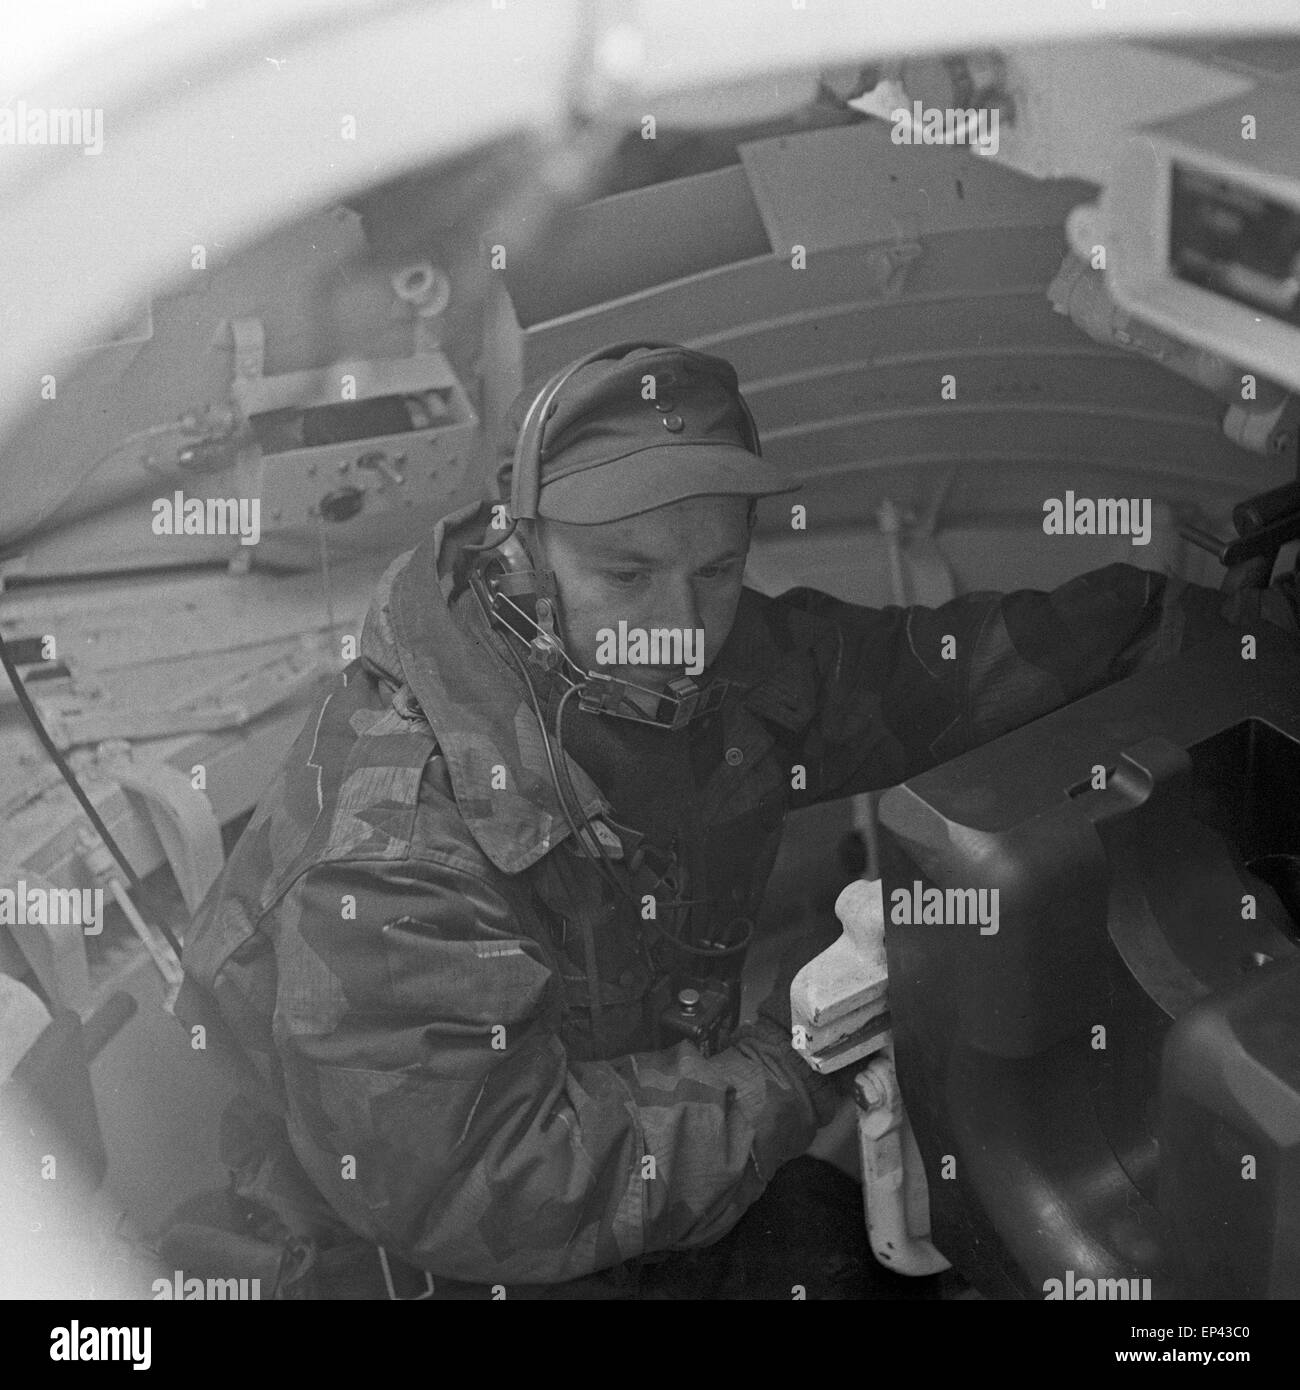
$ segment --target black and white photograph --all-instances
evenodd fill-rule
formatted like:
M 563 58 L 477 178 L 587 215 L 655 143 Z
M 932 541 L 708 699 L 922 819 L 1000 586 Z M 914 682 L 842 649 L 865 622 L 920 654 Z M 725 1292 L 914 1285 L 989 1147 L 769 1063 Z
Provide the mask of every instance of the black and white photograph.
M 388 1302 L 882 1303 L 896 1355 L 952 1369 L 1010 1339 L 1039 1370 L 1261 1362 L 1284 1345 L 1274 1304 L 1300 1299 L 1300 7 L 1276 0 L 13 0 L 0 25 L 0 1285 L 33 1364 L 239 1375 L 254 1327 L 330 1369 L 332 1338 L 407 1355 L 435 1329 Z

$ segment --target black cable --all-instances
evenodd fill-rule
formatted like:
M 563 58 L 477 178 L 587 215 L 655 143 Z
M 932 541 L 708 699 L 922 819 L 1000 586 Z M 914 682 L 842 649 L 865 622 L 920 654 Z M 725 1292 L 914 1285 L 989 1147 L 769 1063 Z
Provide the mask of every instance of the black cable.
M 29 696 L 24 683 L 13 661 L 2 634 L 0 634 L 0 662 L 9 680 L 23 712 L 44 748 L 126 876 L 132 888 L 147 902 L 151 896 L 83 789 L 60 750 L 54 742 Z M 178 959 L 181 955 L 181 946 L 161 915 L 153 914 L 157 925 Z
M 604 878 L 621 891 L 623 887 L 605 864 L 603 851 L 594 855 L 584 840 L 563 793 L 559 772 L 551 747 L 544 716 L 536 689 L 527 668 L 511 645 L 507 634 L 503 643 L 526 687 L 542 739 L 554 788 L 575 842 L 595 861 Z M 600 983 L 594 936 L 590 922 L 585 914 L 580 914 L 580 921 L 590 1001 L 592 1038 L 598 1048 L 602 1048 L 604 1033 L 603 1010 L 600 998 Z M 472 583 L 471 588 L 490 631 L 491 621 L 477 584 Z M 567 878 L 567 872 L 561 860 L 558 865 L 562 878 Z M 563 699 L 571 695 L 578 687 L 572 686 Z
M 582 810 L 580 801 L 568 773 L 567 761 L 563 744 L 562 720 L 565 704 L 580 688 L 573 685 L 561 698 L 556 712 L 554 737 L 559 758 L 558 763 L 568 796 L 576 808 L 598 849 L 598 855 L 591 855 L 588 846 L 589 857 L 599 860 L 597 866 L 605 878 L 636 911 L 640 906 L 640 900 L 634 888 L 616 872 L 592 824 L 591 818 Z M 671 941 L 676 939 L 673 933 L 667 932 L 656 924 L 656 928 Z M 565 802 L 565 791 L 557 784 L 557 791 L 563 805 Z M 667 904 L 672 910 L 680 910 L 680 902 L 672 901 Z M 546 731 L 543 727 L 543 738 L 546 742 Z
M 527 690 L 541 736 L 550 774 L 557 798 L 579 851 L 590 859 L 606 884 L 635 908 L 639 905 L 635 893 L 614 871 L 569 779 L 563 757 L 562 739 L 560 743 L 560 760 L 558 765 L 537 690 L 529 672 L 510 641 L 512 632 L 508 630 L 503 638 L 503 644 Z M 492 617 L 478 584 L 470 584 L 480 611 L 490 632 L 493 624 Z M 580 688 L 573 683 L 560 701 L 560 715 L 566 700 Z M 581 829 L 585 829 L 597 847 L 594 851 Z M 580 829 L 577 817 L 581 818 L 584 826 Z M 561 655 L 573 665 L 563 651 Z M 567 784 L 570 796 L 564 793 Z M 512 604 L 522 614 L 522 609 Z
M 694 904 L 707 905 L 707 899 L 683 899 L 678 897 L 670 899 L 663 904 L 674 914 L 672 928 L 656 923 L 654 928 L 676 948 L 694 956 L 712 959 L 723 959 L 747 949 L 753 934 L 752 923 L 744 939 L 736 945 L 694 945 L 685 941 L 682 931 L 685 915 Z M 569 698 L 579 691 L 577 687 L 571 687 L 560 700 L 555 719 L 555 740 L 559 758 L 559 765 L 570 796 L 589 827 L 590 821 L 581 810 L 580 803 L 568 774 L 567 765 L 564 755 L 562 721 L 564 707 Z M 640 905 L 636 892 L 616 879 L 616 885 L 636 909 Z M 592 835 L 599 845 L 599 839 L 592 830 Z M 562 806 L 565 801 L 561 793 Z
M 540 733 L 553 785 L 562 810 L 576 843 L 608 884 L 635 909 L 641 906 L 637 894 L 615 871 L 569 777 L 564 754 L 562 723 L 564 709 L 569 699 L 580 692 L 581 686 L 571 683 L 559 702 L 555 717 L 554 748 L 534 683 L 526 666 L 510 642 L 508 631 L 503 644 L 527 690 Z M 753 934 L 752 924 L 744 939 L 736 945 L 696 946 L 685 941 L 679 932 L 656 923 L 655 928 L 672 946 L 694 956 L 712 959 L 725 959 L 747 949 Z M 492 617 L 477 585 L 471 584 L 471 589 L 486 624 L 492 629 Z M 674 898 L 664 904 L 677 918 L 691 903 Z M 574 813 L 574 809 L 588 834 L 584 837 Z M 512 604 L 523 616 L 528 617 L 519 606 Z M 563 651 L 561 655 L 573 665 Z
M 570 778 L 563 742 L 563 731 L 562 724 L 565 707 L 570 698 L 579 692 L 579 687 L 573 684 L 559 700 L 554 719 L 554 735 L 556 752 L 558 756 L 555 764 L 558 768 L 564 783 L 562 798 L 566 794 L 583 818 L 585 826 L 595 840 L 602 858 L 604 858 L 603 849 L 589 818 L 582 809 L 581 802 Z
M 525 685 L 541 735 L 550 773 L 561 807 L 575 840 L 590 857 L 595 858 L 586 844 L 562 792 L 559 774 L 551 747 L 545 720 L 534 684 L 524 662 L 517 656 L 507 634 L 502 644 Z M 482 616 L 491 631 L 492 619 L 477 584 L 470 584 Z
M 630 903 L 636 905 L 636 894 L 614 871 L 604 847 L 593 826 L 592 819 L 584 810 L 569 775 L 559 729 L 565 704 L 581 687 L 572 684 L 559 701 L 556 717 L 556 748 L 552 751 L 551 740 L 534 691 L 534 707 L 537 712 L 541 734 L 556 792 L 576 840 L 588 858 L 592 860 L 605 882 Z M 583 835 L 576 824 L 574 810 L 587 834 Z

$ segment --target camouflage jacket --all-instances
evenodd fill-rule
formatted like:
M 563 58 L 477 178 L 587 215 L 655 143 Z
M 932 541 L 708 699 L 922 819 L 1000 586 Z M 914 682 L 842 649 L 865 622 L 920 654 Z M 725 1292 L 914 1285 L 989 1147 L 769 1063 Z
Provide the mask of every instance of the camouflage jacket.
M 358 659 L 342 671 L 311 716 L 195 921 L 184 948 L 187 982 L 178 1013 L 214 1027 L 243 1060 L 245 1093 L 222 1137 L 240 1191 L 271 1205 L 292 1228 L 324 1239 L 353 1232 L 446 1279 L 532 1283 L 565 1281 L 648 1252 L 706 1244 L 726 1232 L 782 1163 L 806 1149 L 824 1115 L 804 1064 L 773 1029 L 746 1029 L 710 1058 L 688 1043 L 652 1051 L 640 1026 L 648 981 L 636 916 L 573 849 L 531 709 L 501 655 L 454 620 L 446 541 L 471 508 L 388 568 L 367 618 Z M 705 829 L 711 888 L 752 913 L 772 867 L 785 811 L 797 805 L 891 785 L 1176 651 L 1224 621 L 1296 620 L 1281 593 L 1233 598 L 1118 564 L 1046 592 L 968 593 L 941 607 L 867 609 L 802 589 L 773 600 L 746 589 L 715 671 L 741 683 L 715 716 L 710 772 L 697 785 L 697 823 Z M 567 928 L 580 914 L 594 922 L 601 999 L 614 1038 L 592 1041 L 584 951 Z M 608 812 L 602 793 L 572 760 L 571 779 L 588 814 Z

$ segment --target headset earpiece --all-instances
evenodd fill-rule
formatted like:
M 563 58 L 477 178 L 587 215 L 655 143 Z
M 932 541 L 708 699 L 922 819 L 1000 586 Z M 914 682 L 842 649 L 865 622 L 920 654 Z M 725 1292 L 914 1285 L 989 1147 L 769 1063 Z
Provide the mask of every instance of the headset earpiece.
M 489 609 L 494 618 L 528 645 L 530 661 L 548 670 L 555 669 L 564 654 L 557 630 L 557 589 L 553 573 L 536 565 L 531 551 L 537 545 L 530 524 L 517 522 L 511 525 L 502 539 L 484 553 L 478 564 L 478 579 L 486 590 Z

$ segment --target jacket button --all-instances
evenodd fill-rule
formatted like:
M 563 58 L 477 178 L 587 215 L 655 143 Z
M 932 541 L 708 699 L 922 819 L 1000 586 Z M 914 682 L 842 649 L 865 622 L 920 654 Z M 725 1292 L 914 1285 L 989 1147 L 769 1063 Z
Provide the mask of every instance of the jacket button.
M 683 418 L 677 414 L 670 414 L 661 417 L 662 423 L 667 430 L 674 433 L 682 431 L 684 424 Z
M 624 988 L 630 988 L 636 983 L 637 979 L 635 971 L 628 969 L 622 972 L 619 977 L 619 985 Z
M 729 747 L 725 752 L 724 757 L 727 764 L 733 767 L 738 766 L 743 762 L 744 756 L 743 751 L 738 747 Z

